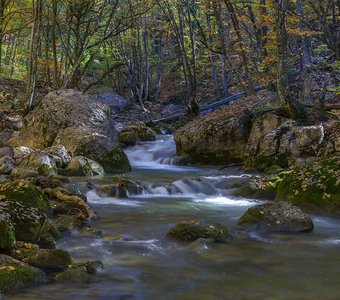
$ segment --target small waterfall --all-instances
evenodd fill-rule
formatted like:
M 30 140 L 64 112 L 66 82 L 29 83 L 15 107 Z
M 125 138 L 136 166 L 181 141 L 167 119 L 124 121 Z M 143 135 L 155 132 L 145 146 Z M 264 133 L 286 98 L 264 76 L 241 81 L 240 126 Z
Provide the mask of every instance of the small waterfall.
M 174 141 L 171 135 L 161 136 L 154 142 L 144 142 L 138 145 L 129 148 L 125 150 L 130 162 L 133 167 L 152 168 L 164 168 L 168 165 L 172 164 L 173 160 L 176 156 L 176 146 Z

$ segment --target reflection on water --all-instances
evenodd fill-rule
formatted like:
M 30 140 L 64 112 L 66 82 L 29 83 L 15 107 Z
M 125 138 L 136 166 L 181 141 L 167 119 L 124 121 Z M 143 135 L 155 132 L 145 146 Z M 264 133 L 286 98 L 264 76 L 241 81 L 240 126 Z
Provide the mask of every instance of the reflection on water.
M 89 201 L 100 216 L 92 225 L 103 233 L 102 237 L 80 235 L 75 232 L 59 241 L 58 247 L 67 249 L 76 261 L 88 260 L 93 258 L 102 260 L 106 269 L 98 276 L 97 281 L 89 285 L 75 284 L 58 284 L 52 283 L 10 295 L 8 299 L 186 299 L 245 299 L 249 300 L 324 299 L 340 299 L 339 278 L 340 254 L 340 220 L 335 218 L 313 217 L 315 228 L 313 233 L 291 234 L 252 235 L 228 244 L 211 244 L 196 251 L 185 244 L 175 242 L 166 238 L 166 233 L 173 224 L 185 220 L 202 220 L 218 222 L 232 227 L 247 208 L 258 203 L 247 199 L 237 199 L 230 196 L 230 190 L 225 188 L 230 180 L 240 179 L 245 175 L 235 169 L 232 174 L 221 174 L 213 168 L 202 168 L 163 166 L 156 169 L 157 159 L 163 156 L 174 155 L 173 141 L 168 141 L 144 145 L 144 152 L 151 148 L 151 154 L 146 162 L 147 168 L 142 166 L 143 160 L 129 177 L 137 178 L 146 185 L 157 185 L 152 188 L 147 189 L 143 195 L 132 196 L 128 199 L 120 199 L 98 196 L 94 190 L 88 194 Z M 129 157 L 133 157 L 134 153 L 140 151 L 135 157 L 134 163 L 143 152 L 139 148 L 130 150 Z M 168 148 L 166 154 L 163 150 L 164 143 Z

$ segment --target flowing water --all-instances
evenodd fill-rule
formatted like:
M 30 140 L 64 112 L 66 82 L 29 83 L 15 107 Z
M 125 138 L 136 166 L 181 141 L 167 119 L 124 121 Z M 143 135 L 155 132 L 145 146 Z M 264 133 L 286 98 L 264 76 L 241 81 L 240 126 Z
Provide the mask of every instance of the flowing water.
M 180 167 L 167 164 L 175 154 L 175 146 L 171 137 L 164 136 L 154 143 L 146 143 L 127 150 L 128 155 L 133 166 L 133 173 L 126 175 L 133 180 L 138 180 L 146 187 L 141 195 L 130 195 L 128 199 L 110 198 L 94 191 L 88 193 L 88 200 L 100 216 L 92 225 L 102 232 L 102 236 L 84 236 L 75 232 L 59 241 L 58 247 L 68 250 L 74 259 L 78 261 L 98 259 L 103 261 L 105 268 L 93 284 L 59 284 L 51 283 L 10 295 L 8 299 L 200 299 L 326 299 L 340 299 L 340 220 L 336 218 L 313 216 L 315 229 L 312 233 L 259 235 L 255 234 L 228 244 L 220 244 L 202 245 L 196 248 L 167 239 L 165 234 L 175 223 L 186 220 L 205 220 L 233 226 L 246 209 L 260 202 L 247 199 L 238 199 L 230 196 L 230 183 L 244 179 L 247 175 L 236 169 L 220 172 L 216 168 L 200 167 Z M 96 179 L 101 182 L 109 181 L 110 177 Z

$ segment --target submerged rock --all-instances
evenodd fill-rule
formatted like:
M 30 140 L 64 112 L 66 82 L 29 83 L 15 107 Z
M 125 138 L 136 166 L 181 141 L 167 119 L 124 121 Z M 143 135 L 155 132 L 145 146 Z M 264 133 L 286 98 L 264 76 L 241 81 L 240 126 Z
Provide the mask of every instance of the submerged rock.
M 57 275 L 56 274 L 55 280 L 58 282 L 63 282 L 86 283 L 90 283 L 96 280 L 97 279 L 93 276 L 103 269 L 103 263 L 100 261 L 88 261 L 90 262 L 75 264 L 71 266 L 65 271 L 64 272 Z
M 34 285 L 46 282 L 46 276 L 44 272 L 27 264 L 14 259 L 8 256 L 0 254 L 0 291 L 4 292 L 26 288 L 34 286 Z
M 239 226 L 246 229 L 265 233 L 272 232 L 307 232 L 313 230 L 313 223 L 310 217 L 299 208 L 287 202 L 273 202 L 260 205 L 248 209 L 238 222 Z
M 38 249 L 32 253 L 29 257 L 25 258 L 23 261 L 34 267 L 36 267 L 47 272 L 62 271 L 68 268 L 68 266 L 72 264 L 71 256 L 66 251 L 58 249 Z
M 181 241 L 189 242 L 193 242 L 201 238 L 206 239 L 213 242 L 227 242 L 232 240 L 232 236 L 228 228 L 220 224 L 203 223 L 189 222 L 181 222 L 173 227 L 168 233 L 167 236 Z

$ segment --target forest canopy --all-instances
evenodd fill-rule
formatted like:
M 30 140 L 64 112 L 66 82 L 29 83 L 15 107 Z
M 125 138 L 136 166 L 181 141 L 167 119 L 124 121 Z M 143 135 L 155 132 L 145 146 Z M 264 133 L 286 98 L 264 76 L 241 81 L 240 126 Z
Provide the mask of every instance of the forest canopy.
M 182 89 L 191 109 L 201 97 L 209 94 L 211 98 L 220 98 L 236 91 L 244 91 L 249 95 L 257 86 L 274 87 L 278 93 L 278 98 L 293 117 L 295 113 L 288 90 L 288 78 L 291 74 L 304 72 L 306 79 L 313 62 L 313 56 L 326 52 L 328 62 L 339 68 L 340 42 L 340 3 L 334 0 L 257 0 L 253 1 L 217 0 L 208 1 L 180 0 L 0 0 L 0 72 L 3 77 L 24 80 L 27 84 L 27 106 L 33 106 L 37 85 L 44 85 L 50 89 L 75 88 L 90 92 L 101 86 L 108 86 L 143 106 L 147 100 L 154 101 L 160 97 L 168 82 L 177 83 L 176 90 Z

